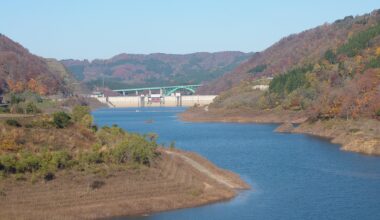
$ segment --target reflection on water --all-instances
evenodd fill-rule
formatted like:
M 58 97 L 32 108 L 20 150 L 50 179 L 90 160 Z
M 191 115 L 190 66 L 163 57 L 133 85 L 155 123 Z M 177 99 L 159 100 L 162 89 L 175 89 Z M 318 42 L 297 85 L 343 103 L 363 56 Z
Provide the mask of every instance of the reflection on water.
M 252 186 L 252 190 L 242 192 L 234 199 L 230 201 L 201 207 L 173 211 L 135 218 L 120 218 L 124 219 L 145 219 L 149 220 L 172 219 L 279 219 L 380 219 L 380 158 L 340 151 L 338 146 L 330 143 L 326 140 L 300 134 L 286 134 L 274 133 L 275 125 L 244 124 L 230 123 L 192 123 L 179 121 L 176 116 L 184 108 L 153 108 L 137 109 L 101 109 L 94 112 L 96 123 L 100 125 L 109 125 L 116 124 L 129 131 L 141 133 L 156 132 L 159 136 L 159 142 L 167 145 L 172 141 L 176 142 L 177 147 L 197 152 L 204 156 L 222 168 L 228 169 L 239 174 Z M 153 123 L 145 123 L 149 119 Z

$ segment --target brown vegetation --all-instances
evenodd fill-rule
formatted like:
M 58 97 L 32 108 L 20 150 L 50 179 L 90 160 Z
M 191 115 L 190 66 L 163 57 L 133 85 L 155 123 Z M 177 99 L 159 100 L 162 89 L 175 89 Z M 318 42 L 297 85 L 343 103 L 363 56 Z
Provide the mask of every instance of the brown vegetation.
M 13 41 L 0 33 L 0 93 L 9 92 L 14 92 L 18 93 L 20 92 L 29 91 L 44 95 L 60 93 L 71 93 L 69 86 L 73 79 L 66 71 L 57 70 L 56 66 L 61 65 L 56 60 L 51 60 L 48 62 L 42 58 L 32 54 L 26 49 L 19 44 Z
M 332 24 L 328 24 L 285 38 L 263 52 L 257 54 L 250 60 L 208 87 L 203 91 L 223 91 L 207 109 L 191 109 L 182 115 L 184 120 L 207 121 L 227 121 L 273 123 L 290 123 L 304 122 L 294 130 L 290 124 L 279 127 L 279 131 L 289 131 L 309 133 L 330 138 L 335 142 L 343 144 L 342 149 L 369 154 L 380 155 L 380 149 L 379 143 L 380 95 L 380 9 L 369 14 L 355 17 L 349 16 Z M 255 90 L 253 86 L 259 77 L 273 77 L 269 84 L 269 90 L 264 92 Z
M 0 211 L 1 218 L 12 219 L 28 218 L 33 219 L 42 219 L 54 217 L 56 219 L 90 219 L 117 216 L 145 214 L 160 211 L 197 206 L 232 198 L 236 193 L 235 189 L 226 186 L 201 172 L 181 157 L 166 153 L 168 151 L 160 149 L 161 155 L 150 167 L 140 169 L 116 170 L 106 166 L 100 167 L 97 172 L 85 175 L 77 172 L 61 172 L 57 174 L 57 178 L 51 181 L 38 181 L 33 183 L 23 180 L 6 180 L 1 182 Z M 219 169 L 204 159 L 194 154 L 177 151 L 174 153 L 190 158 L 209 171 L 229 180 L 240 189 L 249 187 L 235 175 Z
M 236 193 L 236 189 L 245 189 L 249 187 L 237 175 L 219 168 L 195 154 L 174 150 L 174 143 L 170 149 L 158 148 L 156 141 L 157 135 L 153 134 L 141 135 L 128 133 L 116 126 L 98 128 L 92 124 L 89 106 L 75 106 L 70 113 L 60 111 L 53 114 L 41 114 L 28 117 L 0 117 L 0 219 L 45 219 L 54 217 L 56 219 L 89 219 L 109 217 L 124 215 L 133 215 L 201 205 L 232 198 Z
M 342 144 L 341 149 L 343 150 L 366 154 L 371 155 L 376 155 L 380 156 L 380 122 L 375 120 L 366 119 L 356 120 L 352 120 L 332 119 L 332 120 L 312 122 L 303 123 L 299 127 L 295 128 L 292 132 L 299 133 L 303 133 L 329 138 L 333 143 Z
M 211 109 L 207 111 L 201 108 L 193 108 L 179 115 L 182 120 L 196 122 L 228 122 L 251 123 L 276 123 L 281 124 L 276 130 L 277 132 L 298 133 L 303 133 L 328 138 L 334 143 L 341 144 L 341 149 L 347 151 L 380 156 L 380 121 L 366 118 L 348 119 L 349 120 L 338 118 L 325 120 L 319 119 L 316 121 L 308 119 L 308 114 L 305 112 L 301 112 L 278 110 L 262 110 L 254 111 L 250 109 L 243 110 L 239 109 L 229 110 L 215 109 Z M 299 124 L 295 128 L 294 124 Z
M 315 28 L 291 35 L 284 38 L 270 47 L 263 51 L 255 54 L 251 57 L 249 61 L 243 63 L 236 68 L 231 72 L 216 80 L 212 83 L 200 88 L 199 92 L 205 94 L 218 94 L 231 88 L 238 85 L 242 81 L 250 80 L 265 77 L 270 77 L 281 74 L 290 70 L 297 66 L 301 66 L 315 62 L 322 58 L 327 50 L 331 49 L 335 50 L 341 45 L 348 41 L 350 37 L 377 24 L 380 20 L 380 14 L 378 9 L 371 13 L 356 17 L 348 16 L 331 24 L 324 24 Z M 257 68 L 264 66 L 266 68 Z

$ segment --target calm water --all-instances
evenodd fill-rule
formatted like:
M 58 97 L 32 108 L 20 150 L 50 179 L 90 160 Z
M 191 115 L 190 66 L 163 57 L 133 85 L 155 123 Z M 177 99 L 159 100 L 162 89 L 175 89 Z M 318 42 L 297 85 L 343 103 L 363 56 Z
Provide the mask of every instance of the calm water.
M 242 192 L 239 196 L 230 201 L 201 207 L 161 213 L 146 217 L 132 218 L 151 220 L 171 219 L 175 220 L 198 219 L 202 220 L 215 219 L 355 219 L 380 219 L 380 157 L 372 157 L 340 151 L 337 145 L 332 144 L 325 140 L 301 134 L 282 134 L 273 132 L 276 126 L 272 125 L 226 123 L 191 123 L 179 121 L 176 115 L 184 108 L 154 108 L 136 109 L 101 109 L 94 112 L 95 120 L 98 125 L 109 125 L 116 124 L 129 131 L 141 133 L 156 132 L 159 136 L 159 142 L 168 145 L 171 141 L 175 141 L 178 148 L 194 151 L 204 156 L 219 166 L 237 173 L 252 186 L 252 190 Z M 153 123 L 146 123 L 147 120 L 153 120 Z

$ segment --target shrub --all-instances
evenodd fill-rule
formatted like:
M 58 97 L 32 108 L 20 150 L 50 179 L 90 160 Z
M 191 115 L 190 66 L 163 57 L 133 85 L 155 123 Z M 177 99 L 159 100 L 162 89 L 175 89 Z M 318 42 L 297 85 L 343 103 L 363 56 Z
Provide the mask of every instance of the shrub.
M 24 114 L 25 112 L 23 106 L 20 104 L 16 104 L 11 106 L 10 111 L 11 113 Z
M 15 94 L 13 93 L 11 94 L 10 95 L 10 102 L 13 106 L 13 104 L 17 104 L 21 102 L 24 102 L 25 100 L 26 99 L 19 94 Z
M 56 127 L 59 128 L 64 128 L 68 126 L 70 122 L 71 117 L 66 113 L 64 112 L 57 112 L 53 114 L 53 121 Z
M 128 149 L 128 144 L 127 142 L 123 142 L 116 147 L 111 150 L 110 154 L 110 158 L 112 162 L 117 163 L 123 163 L 128 161 L 130 157 L 130 155 Z
M 116 142 L 120 140 L 124 137 L 125 133 L 122 128 L 116 127 L 112 127 L 104 126 L 104 127 L 100 129 L 97 133 L 97 136 L 101 142 L 102 145 L 112 145 Z
M 23 153 L 16 163 L 16 171 L 22 173 L 27 172 L 31 172 L 39 170 L 41 166 L 41 157 L 37 156 L 36 154 L 28 153 Z
M 380 110 L 379 108 L 376 112 L 376 116 L 379 116 L 380 118 Z
M 7 119 L 6 122 L 7 125 L 15 127 L 22 127 L 22 126 L 17 120 L 13 119 Z
M 32 103 L 34 102 L 30 102 L 26 105 L 25 109 L 25 113 L 28 114 L 36 114 L 41 112 L 41 110 L 37 108 L 36 104 Z
M 50 172 L 51 173 L 55 172 L 57 169 L 61 169 L 69 167 L 74 162 L 69 154 L 65 151 L 45 151 L 42 153 L 22 152 L 17 154 L 17 158 L 15 154 L 9 154 L 0 156 L 0 171 L 4 171 L 7 173 L 23 173 L 28 172 L 33 173 L 37 172 L 40 173 L 44 176 Z
M 131 135 L 131 136 L 128 140 L 128 149 L 130 153 L 132 161 L 140 164 L 149 165 L 155 155 L 155 149 L 157 144 L 152 140 L 153 141 L 148 141 L 143 137 L 139 135 Z
M 89 185 L 89 187 L 93 190 L 101 188 L 104 184 L 105 186 L 105 182 L 100 180 L 96 180 L 92 181 Z
M 52 121 L 50 117 L 40 117 L 42 118 L 37 118 L 33 120 L 26 125 L 24 126 L 28 126 L 30 128 L 35 128 L 33 127 L 47 129 L 51 128 L 56 127 L 55 123 Z
M 335 64 L 337 61 L 336 55 L 333 51 L 333 50 L 330 49 L 326 51 L 324 55 L 324 58 L 332 64 Z
M 155 156 L 155 150 L 157 145 L 155 141 L 150 141 L 146 140 L 144 136 L 133 134 L 127 137 L 115 147 L 111 150 L 110 155 L 112 161 L 116 163 L 134 162 L 140 164 L 149 165 L 152 160 Z
M 9 113 L 10 112 L 9 108 L 5 107 L 0 107 L 0 113 Z
M 102 163 L 104 162 L 104 158 L 102 153 L 95 150 L 87 152 L 81 155 L 81 161 L 86 163 L 87 164 L 91 164 Z
M 44 176 L 44 180 L 46 181 L 50 181 L 54 179 L 55 178 L 55 174 L 53 172 L 49 171 L 45 173 Z
M 7 154 L 0 156 L 0 170 L 6 171 L 4 172 L 6 173 L 12 173 L 16 172 L 16 165 L 17 161 L 15 155 L 13 154 Z
M 57 169 L 61 169 L 66 168 L 70 166 L 72 161 L 70 160 L 72 159 L 68 152 L 64 151 L 55 151 L 57 152 L 52 152 L 51 158 L 50 162 L 51 166 Z
M 78 105 L 74 107 L 72 111 L 72 117 L 75 122 L 80 122 L 86 115 L 90 115 L 90 108 L 87 106 L 82 106 Z
M 254 74 L 263 72 L 267 67 L 267 65 L 265 64 L 261 65 L 259 65 L 255 67 L 248 71 L 250 73 Z
M 97 125 L 93 125 L 92 124 L 91 129 L 93 132 L 97 132 L 98 130 L 98 126 Z
M 370 60 L 367 64 L 367 68 L 380 68 L 380 57 L 378 57 L 374 58 L 370 59 Z
M 93 121 L 93 117 L 91 115 L 87 114 L 88 115 L 85 115 L 81 118 L 80 123 L 81 124 L 86 127 L 89 128 L 92 126 Z

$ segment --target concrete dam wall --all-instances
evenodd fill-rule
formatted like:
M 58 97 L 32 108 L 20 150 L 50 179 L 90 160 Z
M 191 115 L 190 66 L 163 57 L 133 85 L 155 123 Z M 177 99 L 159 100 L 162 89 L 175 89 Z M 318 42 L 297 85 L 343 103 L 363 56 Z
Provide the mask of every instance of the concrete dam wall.
M 216 96 L 214 95 L 191 95 L 187 96 L 165 96 L 154 98 L 149 97 L 145 96 L 125 96 L 103 97 L 97 97 L 98 100 L 103 103 L 108 105 L 110 107 L 142 107 L 174 107 L 178 106 L 189 107 L 196 105 L 204 106 L 209 104 L 213 101 Z

